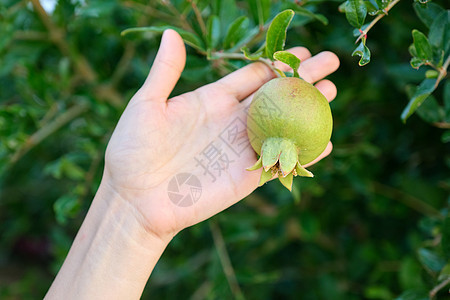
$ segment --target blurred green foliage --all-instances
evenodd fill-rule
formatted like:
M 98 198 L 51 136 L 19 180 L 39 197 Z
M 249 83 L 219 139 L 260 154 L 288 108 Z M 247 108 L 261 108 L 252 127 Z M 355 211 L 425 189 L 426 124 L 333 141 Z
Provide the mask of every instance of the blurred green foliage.
M 208 83 L 243 65 L 243 61 L 229 59 L 218 54 L 237 53 L 244 44 L 253 54 L 259 48 L 269 21 L 281 10 L 289 8 L 296 12 L 287 36 L 287 47 L 304 45 L 314 53 L 324 50 L 335 51 L 341 59 L 341 68 L 330 77 L 338 87 L 338 95 L 331 105 L 334 116 L 333 154 L 312 168 L 315 179 L 296 178 L 292 194 L 275 182 L 267 184 L 233 207 L 211 219 L 182 232 L 173 240 L 158 264 L 143 295 L 143 299 L 189 298 L 198 299 L 446 299 L 450 284 L 450 240 L 449 197 L 450 83 L 443 71 L 448 57 L 448 13 L 442 0 L 424 4 L 410 1 L 321 1 L 220 0 L 100 1 L 40 1 L 44 4 L 56 3 L 53 10 L 44 10 L 39 1 L 3 0 L 0 9 L 0 222 L 0 299 L 36 299 L 44 295 L 63 260 L 88 208 L 101 178 L 104 151 L 110 135 L 128 100 L 143 82 L 157 51 L 162 26 L 176 26 L 189 46 L 187 64 L 174 95 Z M 361 69 L 351 55 L 355 47 L 352 25 L 363 30 L 359 55 L 370 55 L 371 63 Z M 417 112 L 404 125 L 399 117 L 410 100 Z M 124 29 L 146 26 L 155 30 L 121 36 Z M 366 33 L 367 25 L 379 16 L 383 17 Z M 391 4 L 388 16 L 382 11 Z M 433 25 L 437 20 L 446 26 Z

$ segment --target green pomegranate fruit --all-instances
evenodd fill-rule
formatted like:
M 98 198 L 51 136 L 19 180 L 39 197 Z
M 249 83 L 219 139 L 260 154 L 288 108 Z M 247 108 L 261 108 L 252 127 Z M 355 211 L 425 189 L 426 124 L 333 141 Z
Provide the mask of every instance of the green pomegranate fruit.
M 290 77 L 288 78 L 276 78 L 263 85 L 256 93 L 249 108 L 247 122 L 247 131 L 250 142 L 256 153 L 260 156 L 257 162 L 247 170 L 256 170 L 262 167 L 263 169 L 259 185 L 262 185 L 276 175 L 283 185 L 291 191 L 294 176 L 314 177 L 312 173 L 302 166 L 317 158 L 325 149 L 330 139 L 332 130 L 332 116 L 328 101 L 313 85 L 299 78 Z

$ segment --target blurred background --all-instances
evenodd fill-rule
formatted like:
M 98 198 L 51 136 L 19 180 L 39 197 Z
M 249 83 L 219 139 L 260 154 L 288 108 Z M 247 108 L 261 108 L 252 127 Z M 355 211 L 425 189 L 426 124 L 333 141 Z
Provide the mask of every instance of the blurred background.
M 287 47 L 303 45 L 314 54 L 327 49 L 337 53 L 341 61 L 341 68 L 330 77 L 338 87 L 338 96 L 331 104 L 334 120 L 332 155 L 310 168 L 316 178 L 295 178 L 292 194 L 275 181 L 258 189 L 244 200 L 209 220 L 185 230 L 175 237 L 159 262 L 144 292 L 144 299 L 447 299 L 450 285 L 449 151 L 450 83 L 444 79 L 433 94 L 404 125 L 399 117 L 409 100 L 407 92 L 425 78 L 426 66 L 416 70 L 410 66 L 409 46 L 412 42 L 411 29 L 429 32 L 412 1 L 401 1 L 369 31 L 367 45 L 372 53 L 371 63 L 363 67 L 358 66 L 358 58 L 351 55 L 355 47 L 353 29 L 339 9 L 342 1 L 198 0 L 121 1 L 115 0 L 27 1 L 1 0 L 0 8 L 0 299 L 38 299 L 44 296 L 65 257 L 100 182 L 106 144 L 127 102 L 144 81 L 159 46 L 161 27 L 154 27 L 151 31 L 120 36 L 123 30 L 132 27 L 173 25 L 193 34 L 201 41 L 188 46 L 187 65 L 173 95 L 188 91 L 213 81 L 245 64 L 241 61 L 207 60 L 208 44 L 204 29 L 211 15 L 220 17 L 215 50 L 234 51 L 239 42 L 251 36 L 251 48 L 256 50 L 265 36 L 259 32 L 282 9 L 296 7 L 296 14 L 287 35 Z M 247 17 L 234 40 L 225 41 L 228 25 L 241 16 Z M 448 9 L 448 1 L 436 1 L 432 3 Z

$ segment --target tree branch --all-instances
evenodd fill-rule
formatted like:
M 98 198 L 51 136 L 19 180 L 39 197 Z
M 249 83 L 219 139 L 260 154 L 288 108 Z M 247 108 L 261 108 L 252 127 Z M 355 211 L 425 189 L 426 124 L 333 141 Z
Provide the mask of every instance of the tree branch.
M 226 248 L 225 242 L 220 229 L 218 225 L 215 221 L 209 221 L 210 230 L 211 230 L 215 246 L 224 272 L 231 290 L 235 298 L 236 299 L 241 300 L 245 299 L 240 288 L 232 265 Z
M 27 31 L 29 30 L 25 31 L 15 31 L 13 37 L 14 40 L 28 40 L 33 41 L 48 40 L 49 36 L 46 32 L 32 31 Z
M 34 147 L 40 143 L 46 138 L 74 119 L 83 113 L 88 110 L 88 105 L 81 103 L 77 105 L 70 108 L 62 114 L 57 117 L 53 121 L 49 123 L 45 126 L 41 128 L 29 137 L 25 143 L 13 154 L 10 160 L 11 165 L 18 161 L 19 159 Z
M 195 15 L 198 23 L 200 27 L 203 34 L 206 35 L 206 26 L 204 22 L 200 12 L 195 2 L 191 0 L 189 0 L 190 2 Z
M 355 44 L 363 37 L 367 35 L 367 34 L 374 25 L 382 18 L 387 15 L 389 10 L 399 2 L 401 0 L 393 0 L 384 10 L 384 14 L 382 14 L 378 15 L 375 19 L 374 18 L 371 22 L 365 29 L 361 31 L 361 33 L 355 42 Z
M 172 13 L 173 17 L 180 21 L 180 26 L 184 29 L 189 31 L 194 32 L 193 28 L 192 27 L 187 20 L 185 15 L 179 12 L 173 4 L 168 0 L 160 0 L 163 5 Z
M 438 72 L 439 70 L 439 75 L 437 79 L 435 84 L 435 88 L 437 87 L 439 83 L 447 74 L 447 70 L 450 64 L 450 55 L 449 55 L 441 68 L 435 68 Z
M 63 55 L 68 57 L 72 61 L 77 74 L 74 76 L 80 78 L 84 82 L 91 83 L 98 81 L 98 75 L 91 66 L 85 57 L 80 54 L 74 49 L 72 49 L 65 39 L 66 35 L 64 31 L 56 26 L 43 8 L 39 0 L 30 0 L 39 17 L 48 31 L 50 39 L 58 48 Z M 113 85 L 109 84 L 99 85 L 94 87 L 94 94 L 101 100 L 107 100 L 116 106 L 120 106 L 122 102 L 120 95 L 114 87 Z
M 432 123 L 432 125 L 438 128 L 445 129 L 450 129 L 450 123 L 446 122 L 434 122 L 436 123 Z
M 62 54 L 70 58 L 74 63 L 76 69 L 82 76 L 85 80 L 89 82 L 97 80 L 97 75 L 91 67 L 85 58 L 77 53 L 71 49 L 69 45 L 65 39 L 65 32 L 61 29 L 56 26 L 51 19 L 42 6 L 39 0 L 30 0 L 41 21 L 49 32 L 49 36 L 52 42 L 58 47 Z
M 252 61 L 247 58 L 244 54 L 240 53 L 217 52 L 212 52 L 211 55 L 210 59 L 232 59 L 245 60 Z M 282 71 L 275 67 L 273 63 L 269 59 L 263 58 L 259 58 L 258 60 L 254 60 L 254 61 L 258 61 L 263 63 L 269 67 L 275 74 L 278 77 L 285 77 L 283 72 L 283 74 L 282 75 Z
M 122 56 L 117 64 L 117 65 L 111 78 L 111 84 L 115 87 L 118 83 L 123 77 L 129 65 L 129 64 L 133 57 L 136 49 L 134 44 L 132 42 L 128 42 L 125 46 L 125 48 Z
M 391 199 L 394 199 L 413 209 L 422 214 L 435 217 L 442 218 L 442 216 L 438 210 L 424 201 L 400 190 L 390 186 L 374 181 L 372 184 L 372 189 L 373 193 L 377 194 L 382 195 Z
M 430 299 L 434 298 L 438 292 L 448 284 L 450 284 L 450 277 L 448 278 L 436 286 L 430 291 L 429 295 Z

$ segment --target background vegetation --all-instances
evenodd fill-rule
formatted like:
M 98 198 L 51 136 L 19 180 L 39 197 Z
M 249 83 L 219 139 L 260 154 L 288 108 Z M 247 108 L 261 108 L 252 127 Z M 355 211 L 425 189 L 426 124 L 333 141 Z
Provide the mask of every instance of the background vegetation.
M 127 102 L 144 80 L 159 45 L 161 27 L 152 27 L 149 31 L 121 36 L 123 30 L 132 27 L 172 25 L 184 30 L 183 36 L 189 44 L 187 65 L 174 95 L 213 81 L 246 62 L 218 57 L 217 53 L 237 53 L 245 41 L 254 52 L 262 40 L 268 23 L 281 9 L 292 8 L 297 12 L 287 34 L 287 47 L 303 45 L 315 53 L 325 50 L 335 51 L 341 59 L 341 67 L 331 78 L 338 87 L 338 96 L 331 104 L 334 117 L 333 154 L 310 169 L 317 175 L 314 179 L 296 178 L 292 195 L 277 182 L 267 184 L 233 207 L 211 219 L 182 232 L 173 240 L 158 265 L 144 293 L 143 299 L 391 299 L 444 299 L 448 296 L 450 281 L 449 163 L 450 84 L 446 74 L 450 36 L 449 13 L 444 1 L 422 4 L 411 1 L 320 1 L 220 0 L 100 1 L 30 1 L 2 0 L 0 11 L 0 299 L 33 299 L 43 297 L 64 258 L 88 208 L 101 178 L 104 151 L 110 135 Z M 404 124 L 401 120 L 420 107 Z M 371 62 L 364 67 L 357 66 L 367 62 L 370 48 Z M 363 60 L 351 56 L 355 49 Z M 229 25 L 237 19 L 233 28 L 228 35 Z M 376 19 L 368 33 L 366 27 Z

